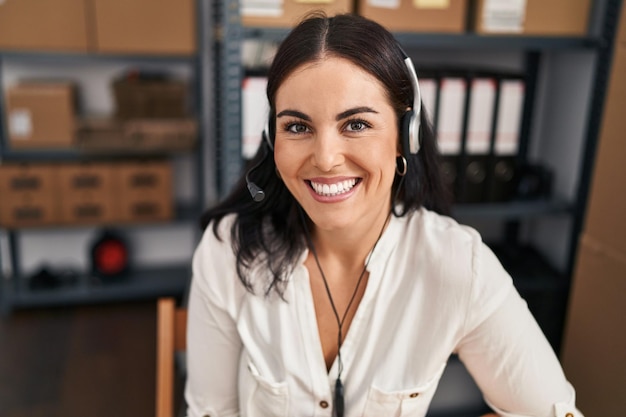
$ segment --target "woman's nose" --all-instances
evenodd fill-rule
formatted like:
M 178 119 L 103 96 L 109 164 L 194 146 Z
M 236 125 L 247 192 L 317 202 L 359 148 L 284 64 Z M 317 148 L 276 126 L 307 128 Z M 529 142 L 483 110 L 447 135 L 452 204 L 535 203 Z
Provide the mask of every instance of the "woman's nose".
M 343 163 L 344 159 L 343 152 L 343 143 L 337 133 L 329 129 L 317 133 L 314 142 L 314 148 L 312 156 L 312 164 L 322 171 L 327 172 Z

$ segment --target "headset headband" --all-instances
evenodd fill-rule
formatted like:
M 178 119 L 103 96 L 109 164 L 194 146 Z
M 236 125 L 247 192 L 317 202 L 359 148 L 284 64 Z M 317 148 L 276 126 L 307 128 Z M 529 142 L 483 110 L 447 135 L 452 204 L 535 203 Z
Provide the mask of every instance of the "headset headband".
M 403 52 L 405 57 L 404 62 L 409 73 L 414 95 L 413 102 L 412 113 L 410 117 L 408 134 L 409 148 L 409 152 L 412 154 L 418 153 L 420 146 L 419 137 L 421 114 L 421 94 L 419 86 L 418 79 L 414 66 L 411 59 Z
M 413 106 L 404 117 L 410 117 L 406 122 L 408 125 L 408 131 L 401 132 L 403 142 L 408 141 L 408 149 L 405 149 L 411 154 L 419 153 L 420 145 L 419 137 L 420 133 L 421 107 L 421 94 L 417 75 L 412 61 L 400 46 L 400 49 L 404 57 L 404 63 L 408 71 L 411 84 L 414 95 L 413 100 Z M 262 138 L 267 144 L 272 152 L 274 151 L 273 140 L 269 127 L 269 117 L 264 127 Z M 404 126 L 404 119 L 402 124 Z

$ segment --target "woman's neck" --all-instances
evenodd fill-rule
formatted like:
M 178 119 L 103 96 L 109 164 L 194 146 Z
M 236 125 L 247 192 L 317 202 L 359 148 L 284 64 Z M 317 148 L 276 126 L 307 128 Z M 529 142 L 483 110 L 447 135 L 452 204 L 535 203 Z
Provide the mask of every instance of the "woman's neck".
M 363 226 L 359 228 L 351 228 L 348 230 L 325 230 L 318 227 L 314 226 L 312 230 L 312 239 L 319 257 L 322 258 L 333 258 L 340 261 L 347 266 L 362 267 L 366 258 L 371 251 L 381 235 L 383 230 L 387 227 L 391 212 L 381 212 L 373 221 L 361 222 Z

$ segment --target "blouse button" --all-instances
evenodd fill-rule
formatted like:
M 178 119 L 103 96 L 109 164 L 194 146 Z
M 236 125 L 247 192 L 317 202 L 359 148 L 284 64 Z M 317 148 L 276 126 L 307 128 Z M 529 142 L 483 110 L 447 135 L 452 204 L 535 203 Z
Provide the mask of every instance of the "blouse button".
M 328 408 L 329 404 L 327 401 L 322 400 L 319 404 L 320 406 L 321 407 L 325 409 Z
M 408 396 L 411 398 L 415 398 L 419 396 L 419 393 L 417 392 L 413 392 L 415 393 L 412 393 Z
M 564 416 L 567 417 L 573 417 L 575 416 L 571 413 L 568 413 Z

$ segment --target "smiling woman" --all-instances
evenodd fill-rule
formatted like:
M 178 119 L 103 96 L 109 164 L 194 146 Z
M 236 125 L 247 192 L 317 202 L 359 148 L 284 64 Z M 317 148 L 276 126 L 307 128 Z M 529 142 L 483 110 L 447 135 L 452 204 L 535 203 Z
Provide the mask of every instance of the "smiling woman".
M 438 162 L 439 158 L 434 135 L 421 105 L 418 80 L 412 63 L 389 32 L 370 20 L 346 14 L 330 18 L 314 15 L 300 23 L 281 44 L 269 72 L 267 91 L 270 110 L 265 138 L 250 168 L 226 200 L 206 212 L 203 219 L 206 230 L 194 256 L 188 315 L 188 379 L 186 389 L 189 416 L 293 416 L 382 417 L 425 416 L 450 354 L 456 353 L 476 381 L 490 407 L 502 416 L 581 417 L 574 404 L 574 391 L 563 374 L 557 358 L 512 283 L 511 279 L 476 231 L 447 217 L 447 201 Z

